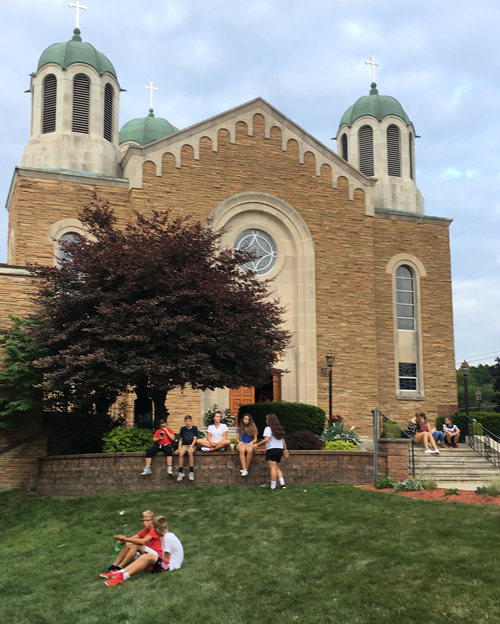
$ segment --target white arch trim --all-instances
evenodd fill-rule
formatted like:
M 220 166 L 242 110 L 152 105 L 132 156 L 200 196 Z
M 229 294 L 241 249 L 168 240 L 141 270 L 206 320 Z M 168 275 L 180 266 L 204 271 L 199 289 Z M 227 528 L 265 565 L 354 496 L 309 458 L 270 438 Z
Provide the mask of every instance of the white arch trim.
M 401 253 L 392 257 L 389 261 L 386 266 L 386 273 L 390 274 L 394 273 L 396 268 L 403 264 L 407 264 L 411 266 L 416 272 L 420 277 L 427 277 L 426 270 L 422 262 L 415 256 L 411 254 L 405 253 Z
M 54 257 L 53 262 L 55 267 L 57 265 L 59 254 L 59 241 L 62 236 L 67 233 L 74 232 L 84 237 L 89 237 L 88 233 L 84 230 L 83 225 L 78 219 L 70 218 L 63 219 L 53 224 L 46 233 L 45 242 L 53 244 L 53 255 Z

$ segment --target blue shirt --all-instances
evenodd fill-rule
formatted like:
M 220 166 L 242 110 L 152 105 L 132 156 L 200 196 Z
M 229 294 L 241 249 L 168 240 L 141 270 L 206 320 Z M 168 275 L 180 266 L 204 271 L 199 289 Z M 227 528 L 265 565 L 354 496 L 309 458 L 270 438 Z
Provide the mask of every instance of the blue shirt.
M 254 440 L 254 436 L 249 435 L 247 432 L 241 433 L 240 432 L 239 427 L 238 429 L 238 433 L 240 433 L 240 441 L 244 444 L 249 444 Z

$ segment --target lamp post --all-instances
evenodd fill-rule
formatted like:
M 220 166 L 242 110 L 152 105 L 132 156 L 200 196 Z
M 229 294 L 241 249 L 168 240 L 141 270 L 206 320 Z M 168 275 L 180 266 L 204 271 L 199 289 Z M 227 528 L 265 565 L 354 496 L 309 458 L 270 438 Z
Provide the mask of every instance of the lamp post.
M 332 402 L 332 370 L 335 359 L 335 357 L 330 350 L 326 356 L 326 360 L 328 369 L 329 381 L 329 426 L 332 422 L 332 413 L 333 409 Z
M 482 410 L 481 409 L 482 396 L 483 396 L 481 391 L 479 390 L 478 389 L 475 393 L 475 397 L 478 404 L 478 411 Z
M 470 367 L 465 360 L 460 366 L 461 371 L 464 377 L 465 404 L 465 411 L 468 418 L 469 416 L 469 412 L 468 389 L 468 375 Z

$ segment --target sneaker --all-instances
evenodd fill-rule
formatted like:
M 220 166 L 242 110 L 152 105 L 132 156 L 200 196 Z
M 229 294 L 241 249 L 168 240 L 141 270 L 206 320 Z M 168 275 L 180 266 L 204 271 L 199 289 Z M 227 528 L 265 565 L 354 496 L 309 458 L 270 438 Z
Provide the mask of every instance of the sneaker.
M 120 573 L 120 576 L 116 576 L 109 580 L 105 581 L 105 585 L 108 586 L 114 586 L 125 581 L 125 580 L 122 573 Z
M 286 489 L 286 484 L 281 485 L 280 483 L 281 490 L 282 489 Z
M 451 446 L 453 447 L 451 448 L 459 448 L 459 445 L 455 443 L 454 442 Z
M 116 570 L 108 573 L 104 573 L 100 574 L 100 577 L 107 579 L 111 579 L 116 577 L 122 575 L 122 571 L 120 570 Z
M 173 470 L 172 466 L 168 466 L 167 468 L 167 472 L 169 475 L 173 475 Z
M 241 472 L 241 476 L 246 476 L 248 475 L 248 471 L 246 470 L 242 470 Z
M 178 474 L 177 481 L 182 481 L 183 477 L 184 479 L 185 474 L 183 472 L 179 472 Z
M 149 467 L 145 467 L 141 475 L 142 476 L 146 475 L 150 475 L 151 473 L 151 468 Z
M 276 487 L 272 488 L 271 486 L 268 486 L 267 489 L 272 490 L 273 490 L 273 491 L 277 489 Z
M 426 454 L 434 454 L 434 450 L 432 449 L 428 449 L 423 452 Z
M 432 451 L 434 454 L 438 454 L 440 453 L 438 449 L 432 449 Z
M 190 481 L 194 481 L 195 479 L 194 474 L 195 473 L 191 472 L 189 474 L 189 479 Z

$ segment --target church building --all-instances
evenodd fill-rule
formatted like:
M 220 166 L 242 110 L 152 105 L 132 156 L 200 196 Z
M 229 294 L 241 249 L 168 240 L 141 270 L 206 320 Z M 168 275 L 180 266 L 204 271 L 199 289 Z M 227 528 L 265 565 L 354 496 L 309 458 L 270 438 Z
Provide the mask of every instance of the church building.
M 248 244 L 261 255 L 254 268 L 262 279 L 273 278 L 271 289 L 286 308 L 285 325 L 293 334 L 292 344 L 276 367 L 284 372 L 260 388 L 218 389 L 214 391 L 177 391 L 166 396 L 174 427 L 189 413 L 198 421 L 215 403 L 236 413 L 239 404 L 268 399 L 313 403 L 329 411 L 328 352 L 333 354 L 332 380 L 333 410 L 364 435 L 370 432 L 374 407 L 403 424 L 419 409 L 430 417 L 451 411 L 457 402 L 454 347 L 449 237 L 450 219 L 427 216 L 416 178 L 415 127 L 400 103 L 392 97 L 379 94 L 376 83 L 331 125 L 339 153 L 332 151 L 260 97 L 181 130 L 149 110 L 149 115 L 128 121 L 120 128 L 119 115 L 121 87 L 112 62 L 83 39 L 78 27 L 70 41 L 49 46 L 42 54 L 31 76 L 31 133 L 19 166 L 15 169 L 5 205 L 9 212 L 8 263 L 0 265 L 0 325 L 8 326 L 8 314 L 25 315 L 30 311 L 32 286 L 26 263 L 56 264 L 61 241 L 84 235 L 77 213 L 96 194 L 111 205 L 123 225 L 137 212 L 171 209 L 174 215 L 191 214 L 204 223 L 211 217 L 214 228 L 227 227 L 223 245 L 238 247 Z M 134 394 L 130 395 L 126 409 L 129 425 L 134 423 Z

